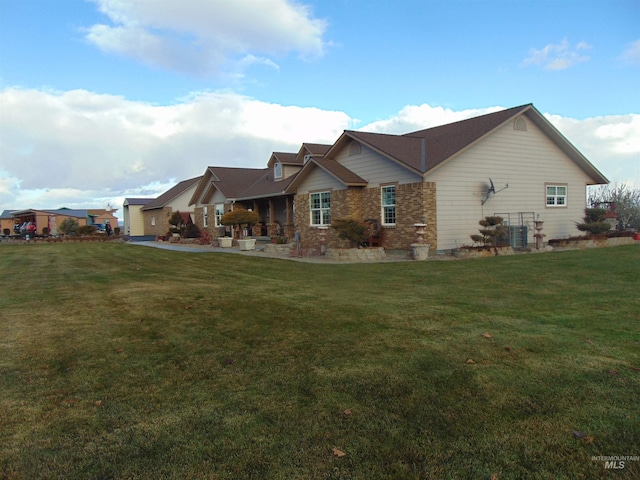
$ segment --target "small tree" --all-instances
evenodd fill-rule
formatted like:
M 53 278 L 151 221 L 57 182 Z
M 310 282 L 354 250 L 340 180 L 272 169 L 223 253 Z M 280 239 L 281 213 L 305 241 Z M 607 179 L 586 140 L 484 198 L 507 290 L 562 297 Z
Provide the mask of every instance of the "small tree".
M 58 228 L 59 232 L 65 235 L 74 236 L 72 235 L 77 235 L 79 226 L 78 222 L 74 219 L 69 217 L 62 221 Z
M 181 233 L 182 228 L 183 224 L 183 220 L 181 215 L 179 211 L 175 211 L 170 217 L 169 222 L 169 224 L 173 226 L 170 228 L 170 232 L 173 233 Z
M 471 235 L 471 238 L 474 242 L 481 243 L 486 246 L 491 246 L 496 247 L 499 241 L 505 237 L 505 229 L 503 223 L 503 218 L 499 216 L 488 216 L 478 222 L 483 228 L 479 229 L 480 235 Z
M 606 221 L 606 216 L 607 210 L 602 208 L 586 208 L 585 211 L 584 223 L 578 224 L 577 226 L 578 230 L 586 232 L 592 235 L 598 235 L 606 232 L 611 229 L 611 224 Z
M 331 227 L 337 231 L 338 238 L 351 242 L 352 247 L 356 247 L 366 240 L 369 235 L 368 231 L 369 227 L 367 224 L 358 220 L 350 218 L 343 218 L 339 219 L 333 219 L 332 222 Z
M 259 215 L 255 212 L 240 208 L 237 208 L 221 216 L 220 224 L 225 225 L 229 225 L 240 228 L 246 225 L 250 229 L 253 225 L 257 224 L 261 220 Z

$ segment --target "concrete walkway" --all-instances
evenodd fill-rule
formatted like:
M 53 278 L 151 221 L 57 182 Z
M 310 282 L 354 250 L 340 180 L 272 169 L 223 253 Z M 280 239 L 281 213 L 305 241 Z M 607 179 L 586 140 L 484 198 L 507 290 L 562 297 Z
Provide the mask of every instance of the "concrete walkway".
M 399 262 L 411 261 L 406 252 L 398 253 L 387 253 L 385 260 L 373 261 L 336 261 L 330 260 L 323 256 L 299 257 L 295 257 L 287 255 L 270 255 L 265 253 L 260 245 L 257 245 L 255 250 L 243 251 L 239 247 L 223 248 L 211 246 L 206 246 L 194 244 L 179 244 L 168 242 L 142 241 L 140 242 L 127 242 L 127 244 L 163 249 L 173 251 L 196 253 L 224 253 L 266 258 L 271 258 L 310 263 L 333 264 Z

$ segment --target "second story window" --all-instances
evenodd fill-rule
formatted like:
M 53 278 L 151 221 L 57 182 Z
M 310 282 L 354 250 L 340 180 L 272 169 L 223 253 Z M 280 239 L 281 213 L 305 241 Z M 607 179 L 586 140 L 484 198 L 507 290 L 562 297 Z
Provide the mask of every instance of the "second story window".
M 277 162 L 274 167 L 274 178 L 278 179 L 281 178 L 282 178 L 282 164 L 279 162 Z

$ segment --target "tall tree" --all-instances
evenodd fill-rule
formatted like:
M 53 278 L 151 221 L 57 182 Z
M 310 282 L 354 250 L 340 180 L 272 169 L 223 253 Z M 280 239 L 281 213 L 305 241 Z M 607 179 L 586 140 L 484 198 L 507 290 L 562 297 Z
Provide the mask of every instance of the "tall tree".
M 618 215 L 619 226 L 623 228 L 633 228 L 640 231 L 640 188 L 632 186 L 626 183 L 614 183 L 612 184 L 592 187 L 589 193 L 588 202 L 591 207 L 600 207 L 609 202 L 613 203 L 615 211 Z

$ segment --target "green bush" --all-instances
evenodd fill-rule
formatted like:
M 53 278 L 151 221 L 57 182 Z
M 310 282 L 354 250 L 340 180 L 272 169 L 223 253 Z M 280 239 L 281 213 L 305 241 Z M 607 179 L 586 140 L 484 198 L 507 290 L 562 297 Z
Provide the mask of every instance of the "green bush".
M 185 227 L 184 232 L 184 237 L 189 238 L 198 238 L 200 233 L 200 230 L 196 224 L 190 223 Z
M 65 235 L 77 235 L 79 226 L 78 222 L 72 218 L 67 218 L 63 221 L 62 221 L 58 228 L 59 232 Z
M 369 235 L 369 228 L 367 224 L 358 220 L 350 218 L 333 219 L 331 228 L 335 229 L 339 238 L 341 239 L 350 241 L 353 246 L 357 246 L 366 240 Z
M 611 224 L 605 221 L 607 210 L 602 208 L 586 208 L 583 220 L 585 222 L 577 225 L 578 230 L 594 235 L 598 235 L 606 232 L 611 229 Z
M 83 225 L 78 227 L 77 231 L 78 235 L 86 236 L 90 236 L 95 234 L 96 232 L 96 227 L 92 225 Z
M 497 246 L 505 239 L 506 231 L 503 224 L 503 218 L 499 216 L 486 216 L 485 218 L 479 221 L 479 225 L 484 228 L 479 229 L 480 235 L 476 234 L 470 236 L 473 242 L 480 243 L 486 246 Z

